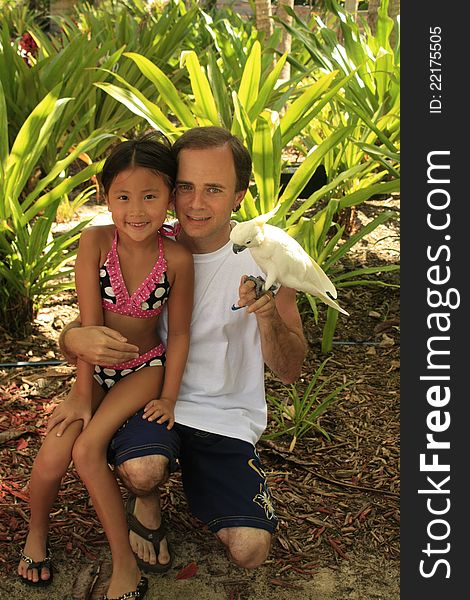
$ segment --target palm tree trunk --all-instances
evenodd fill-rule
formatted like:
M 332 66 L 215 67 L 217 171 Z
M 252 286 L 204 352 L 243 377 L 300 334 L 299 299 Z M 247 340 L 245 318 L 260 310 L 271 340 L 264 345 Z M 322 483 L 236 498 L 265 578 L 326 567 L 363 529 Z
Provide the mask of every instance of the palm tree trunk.
M 292 24 L 292 17 L 286 13 L 284 6 L 294 9 L 294 0 L 279 0 L 277 15 L 283 21 L 290 25 Z M 292 43 L 291 35 L 285 28 L 282 34 L 282 38 L 279 46 L 279 50 L 283 55 L 285 52 L 290 53 L 291 49 L 291 41 Z M 286 62 L 280 74 L 280 80 L 290 80 L 290 63 Z
M 375 35 L 377 27 L 378 11 L 380 4 L 381 0 L 369 0 L 368 13 L 368 24 L 371 29 L 372 33 Z
M 358 6 L 358 0 L 345 0 L 345 10 L 348 12 L 356 19 Z
M 74 0 L 50 0 L 49 7 L 49 12 L 51 17 L 70 16 L 73 12 L 75 3 Z M 52 20 L 50 26 L 52 32 L 59 32 L 59 26 Z
M 271 15 L 272 17 L 272 9 L 270 0 L 255 0 L 256 22 L 256 27 L 259 32 L 264 34 L 266 40 L 272 35 L 273 29 Z

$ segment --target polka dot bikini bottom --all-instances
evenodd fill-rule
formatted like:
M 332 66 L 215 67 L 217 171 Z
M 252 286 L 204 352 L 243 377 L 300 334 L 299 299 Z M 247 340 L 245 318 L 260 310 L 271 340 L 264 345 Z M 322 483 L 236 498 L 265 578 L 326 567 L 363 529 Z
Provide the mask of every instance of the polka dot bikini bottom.
M 160 345 L 135 359 L 122 363 L 116 365 L 106 366 L 95 365 L 93 377 L 106 392 L 116 383 L 122 379 L 127 375 L 149 366 L 164 366 L 166 361 L 165 348 L 163 344 Z

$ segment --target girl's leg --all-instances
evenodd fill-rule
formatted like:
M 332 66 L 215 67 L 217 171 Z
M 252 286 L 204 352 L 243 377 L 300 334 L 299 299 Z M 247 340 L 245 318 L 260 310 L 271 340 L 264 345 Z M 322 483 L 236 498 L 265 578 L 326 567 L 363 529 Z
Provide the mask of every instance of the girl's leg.
M 77 471 L 88 489 L 95 509 L 109 541 L 113 563 L 113 571 L 107 595 L 112 599 L 135 589 L 140 579 L 140 573 L 129 541 L 127 524 L 120 489 L 113 473 L 107 464 L 106 455 L 109 442 L 117 429 L 131 416 L 153 398 L 159 397 L 163 379 L 163 367 L 146 367 L 128 375 L 112 387 L 96 412 L 88 426 L 79 437 L 73 448 L 73 458 Z
M 49 515 L 58 493 L 61 481 L 72 459 L 72 448 L 82 429 L 82 422 L 78 421 L 69 425 L 61 437 L 56 436 L 57 426 L 48 433 L 42 445 L 34 462 L 29 484 L 30 506 L 30 513 L 29 532 L 22 552 L 36 562 L 44 560 L 47 554 L 46 547 L 49 525 Z M 40 579 L 47 580 L 50 576 L 49 569 L 43 568 L 39 574 L 37 569 L 27 569 L 28 565 L 21 559 L 18 566 L 18 575 L 35 583 Z M 95 393 L 94 404 L 98 402 L 104 393 L 98 388 Z

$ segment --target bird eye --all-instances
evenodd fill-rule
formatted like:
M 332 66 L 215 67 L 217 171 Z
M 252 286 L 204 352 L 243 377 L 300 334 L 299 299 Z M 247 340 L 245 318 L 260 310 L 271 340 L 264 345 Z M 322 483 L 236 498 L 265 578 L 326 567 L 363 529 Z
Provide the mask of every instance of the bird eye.
M 251 242 L 251 240 L 247 240 L 249 241 L 246 241 L 246 245 L 249 245 Z

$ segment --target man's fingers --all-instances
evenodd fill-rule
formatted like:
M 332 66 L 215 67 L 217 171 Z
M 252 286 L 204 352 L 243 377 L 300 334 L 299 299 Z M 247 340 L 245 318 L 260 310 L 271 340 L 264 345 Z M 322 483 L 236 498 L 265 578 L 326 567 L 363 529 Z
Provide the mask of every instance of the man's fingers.
M 107 334 L 110 337 L 121 342 L 127 342 L 127 338 L 126 338 L 121 334 L 117 331 L 111 328 L 104 326 L 103 327 L 103 332 Z
M 125 343 L 124 350 L 118 349 L 120 348 L 114 349 L 107 347 L 97 351 L 97 358 L 95 362 L 105 364 L 113 364 L 130 360 L 139 356 L 138 347 L 130 344 Z
M 117 332 L 109 328 L 105 328 L 106 330 L 105 332 L 107 336 L 106 343 L 109 348 L 120 352 L 139 353 L 139 347 L 133 344 L 127 342 L 127 338 L 126 338 Z

